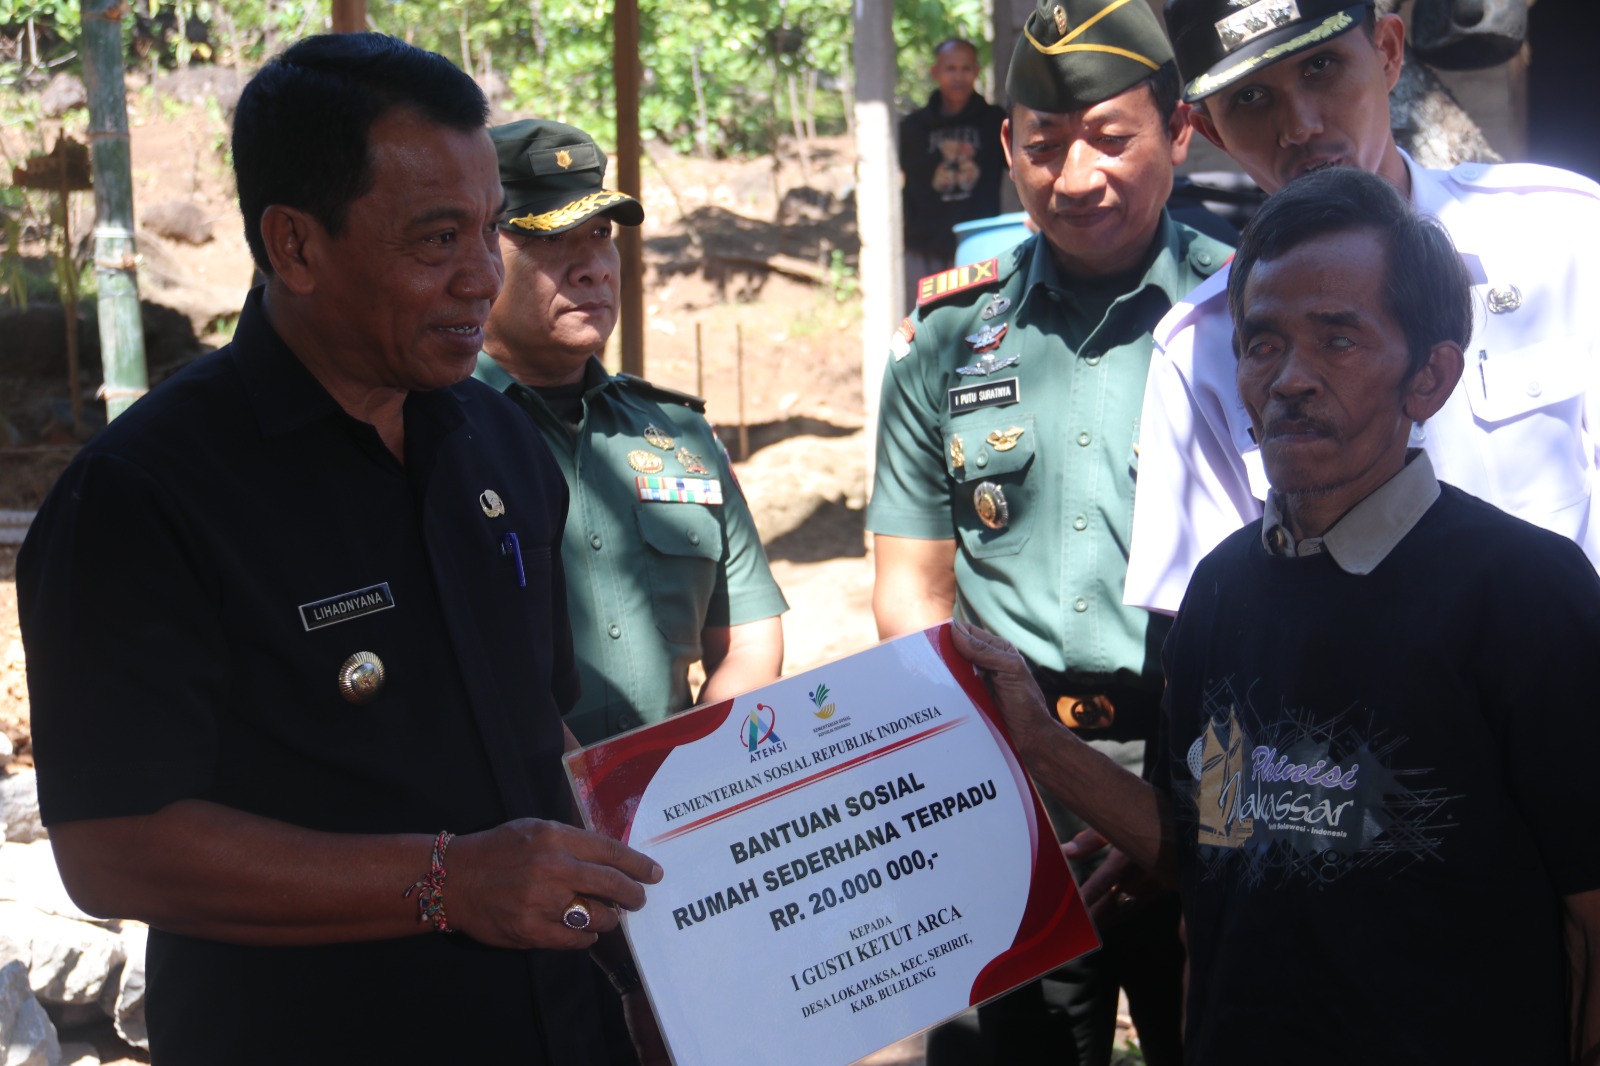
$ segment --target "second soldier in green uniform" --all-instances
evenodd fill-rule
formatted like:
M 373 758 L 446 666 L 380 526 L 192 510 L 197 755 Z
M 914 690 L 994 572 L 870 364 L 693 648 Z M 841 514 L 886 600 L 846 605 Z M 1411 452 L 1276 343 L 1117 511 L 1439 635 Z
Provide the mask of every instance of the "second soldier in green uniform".
M 607 158 L 590 137 L 574 127 L 546 120 L 525 120 L 491 128 L 509 207 L 500 230 L 507 279 L 488 321 L 477 376 L 522 405 L 554 452 L 572 493 L 561 550 L 582 695 L 565 719 L 580 743 L 591 743 L 690 706 L 689 666 L 702 659 L 708 679 L 697 695 L 700 701 L 719 700 L 778 678 L 784 653 L 780 615 L 788 606 L 772 577 L 748 507 L 696 398 L 605 371 L 599 358 L 616 321 L 619 257 L 613 238 L 613 224 L 640 225 L 644 209 L 634 197 L 602 187 Z

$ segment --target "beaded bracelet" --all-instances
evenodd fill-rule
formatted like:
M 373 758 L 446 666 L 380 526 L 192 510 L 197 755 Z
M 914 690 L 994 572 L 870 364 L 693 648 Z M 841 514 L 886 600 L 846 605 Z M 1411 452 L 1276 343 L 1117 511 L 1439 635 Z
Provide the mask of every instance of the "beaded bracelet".
M 435 840 L 432 851 L 429 873 L 411 885 L 403 894 L 408 899 L 416 892 L 420 912 L 419 921 L 425 924 L 431 923 L 436 931 L 443 933 L 453 932 L 447 920 L 444 910 L 444 884 L 447 876 L 444 861 L 445 851 L 454 834 L 442 830 Z

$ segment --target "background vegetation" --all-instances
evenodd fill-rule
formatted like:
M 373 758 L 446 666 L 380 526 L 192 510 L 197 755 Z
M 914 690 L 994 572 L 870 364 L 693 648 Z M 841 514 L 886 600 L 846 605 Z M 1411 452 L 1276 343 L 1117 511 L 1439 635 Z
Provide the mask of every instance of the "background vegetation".
M 850 0 L 641 0 L 642 128 L 677 150 L 722 156 L 770 152 L 779 133 L 827 134 L 847 131 L 852 103 Z M 596 131 L 612 129 L 611 0 L 369 0 L 369 26 L 447 56 L 501 94 L 511 111 L 563 119 Z M 328 0 L 186 0 L 160 7 L 155 0 L 134 0 L 133 17 L 124 20 L 131 69 L 209 62 L 254 66 L 293 39 L 327 28 Z M 79 27 L 76 0 L 0 0 L 0 83 L 15 90 L 38 85 L 49 72 L 76 68 Z M 920 105 L 931 89 L 927 75 L 932 46 L 951 35 L 973 38 L 988 58 L 983 0 L 893 0 L 902 109 Z

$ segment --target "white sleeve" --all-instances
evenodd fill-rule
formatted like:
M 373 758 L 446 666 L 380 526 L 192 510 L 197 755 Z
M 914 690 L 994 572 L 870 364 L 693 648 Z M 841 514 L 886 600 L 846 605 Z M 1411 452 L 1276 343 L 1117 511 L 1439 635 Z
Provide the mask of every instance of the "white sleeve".
M 1172 312 L 1187 319 L 1170 331 L 1158 327 L 1142 410 L 1134 516 L 1124 603 L 1175 615 L 1196 565 L 1227 536 L 1262 514 L 1257 489 L 1264 495 L 1265 485 L 1255 486 L 1240 446 L 1250 447 L 1242 405 L 1238 402 L 1225 298 L 1213 298 L 1197 309 L 1182 304 Z

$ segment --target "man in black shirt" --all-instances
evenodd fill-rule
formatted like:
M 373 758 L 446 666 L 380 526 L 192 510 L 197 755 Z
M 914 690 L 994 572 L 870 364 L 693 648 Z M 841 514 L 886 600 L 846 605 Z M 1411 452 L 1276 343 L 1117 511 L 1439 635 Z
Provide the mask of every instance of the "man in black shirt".
M 974 90 L 979 58 L 975 45 L 954 37 L 937 46 L 931 74 L 937 87 L 925 106 L 902 119 L 899 129 L 899 158 L 904 177 L 902 198 L 907 295 L 906 308 L 914 306 L 916 281 L 953 265 L 957 242 L 952 227 L 961 222 L 991 217 L 998 213 L 1000 183 L 1005 171 L 1000 128 L 1006 114 Z
M 1163 652 L 1168 681 L 1158 755 L 1149 784 L 1118 768 L 1049 718 L 1018 654 L 987 634 L 958 626 L 957 645 L 990 675 L 1025 764 L 1049 788 L 1139 863 L 1180 887 L 1191 955 L 1185 1058 L 1194 1064 L 1287 1058 L 1303 1063 L 1511 1062 L 1552 1065 L 1600 1060 L 1600 825 L 1588 780 L 1600 729 L 1591 665 L 1600 659 L 1600 584 L 1578 547 L 1435 480 L 1427 454 L 1406 448 L 1412 426 L 1436 415 L 1460 380 L 1472 325 L 1469 273 L 1439 224 L 1417 216 L 1386 181 L 1354 168 L 1331 168 L 1299 178 L 1270 200 L 1243 233 L 1229 283 L 1239 390 L 1273 487 L 1262 518 L 1224 541 L 1197 569 Z M 1489 988 L 1493 1004 L 1464 1021 L 1460 1010 Z
M 232 343 L 156 388 L 83 449 L 44 504 L 19 557 L 19 602 L 28 666 L 42 810 L 65 885 L 85 911 L 149 923 L 147 1020 L 156 1063 L 510 1062 L 587 1065 L 606 1061 L 586 949 L 619 922 L 609 902 L 636 909 L 661 873 L 646 856 L 565 823 L 573 808 L 559 757 L 572 742 L 559 717 L 578 695 L 559 546 L 568 493 L 547 449 L 517 407 L 469 377 L 503 273 L 495 226 L 505 205 L 481 91 L 445 59 L 374 33 L 309 38 L 276 57 L 247 84 L 235 114 L 233 151 L 247 239 L 267 283 L 250 294 Z

